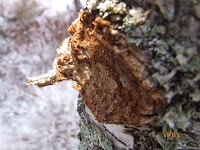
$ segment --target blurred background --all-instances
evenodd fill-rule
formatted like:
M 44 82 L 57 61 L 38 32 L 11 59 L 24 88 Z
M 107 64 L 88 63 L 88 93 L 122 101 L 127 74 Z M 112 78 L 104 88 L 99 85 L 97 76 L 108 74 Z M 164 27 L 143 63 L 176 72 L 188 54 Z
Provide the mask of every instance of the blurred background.
M 78 146 L 79 141 L 77 137 L 79 130 L 79 117 L 76 110 L 77 106 L 78 92 L 72 88 L 72 81 L 66 81 L 53 86 L 41 88 L 34 86 L 29 86 L 25 85 L 28 77 L 39 75 L 46 73 L 52 69 L 53 59 L 57 56 L 56 49 L 65 38 L 69 36 L 67 29 L 69 26 L 78 15 L 78 11 L 85 5 L 86 0 L 4 0 L 0 0 L 0 150 L 76 150 Z

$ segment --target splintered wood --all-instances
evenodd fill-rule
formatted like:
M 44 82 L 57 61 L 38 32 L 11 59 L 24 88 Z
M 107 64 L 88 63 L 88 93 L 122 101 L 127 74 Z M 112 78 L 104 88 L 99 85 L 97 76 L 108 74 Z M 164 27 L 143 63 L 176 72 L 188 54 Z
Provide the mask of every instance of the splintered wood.
M 54 69 L 48 73 L 40 77 L 35 77 L 29 78 L 29 84 L 34 84 L 40 86 L 45 86 L 53 84 L 66 79 L 71 79 L 77 82 L 76 89 L 80 91 L 81 96 L 85 104 L 91 111 L 95 117 L 99 122 L 113 124 L 133 125 L 138 127 L 147 125 L 153 126 L 157 126 L 159 121 L 158 115 L 163 105 L 161 101 L 161 90 L 154 85 L 147 73 L 145 66 L 148 62 L 148 61 L 142 51 L 134 45 L 127 43 L 125 36 L 112 29 L 112 27 L 109 22 L 98 17 L 90 13 L 81 13 L 78 18 L 71 26 L 68 30 L 72 36 L 64 41 L 58 51 L 59 56 L 54 60 Z

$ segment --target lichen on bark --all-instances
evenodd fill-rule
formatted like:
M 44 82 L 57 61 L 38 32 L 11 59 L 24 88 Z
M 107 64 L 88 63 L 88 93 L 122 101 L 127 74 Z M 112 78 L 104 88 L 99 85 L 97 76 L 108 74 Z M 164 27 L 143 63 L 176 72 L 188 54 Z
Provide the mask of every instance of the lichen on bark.
M 199 32 L 200 28 L 199 17 L 198 1 L 176 0 L 178 1 L 168 0 L 144 1 L 134 0 L 136 1 L 125 0 L 121 2 L 117 0 L 109 0 L 101 1 L 96 0 L 92 1 L 88 1 L 85 9 L 80 13 L 79 17 L 68 30 L 72 36 L 63 42 L 62 46 L 58 50 L 59 56 L 55 59 L 53 72 L 38 78 L 31 78 L 29 83 L 44 86 L 56 83 L 66 79 L 71 79 L 77 82 L 76 89 L 80 91 L 81 97 L 87 109 L 90 120 L 94 120 L 93 124 L 82 124 L 83 130 L 87 130 L 96 133 L 97 129 L 93 130 L 95 124 L 112 142 L 112 144 L 120 149 L 138 149 L 138 145 L 143 145 L 142 149 L 146 149 L 144 142 L 137 134 L 153 141 L 148 144 L 150 149 L 161 147 L 165 149 L 188 148 L 199 148 L 200 139 L 199 126 L 200 98 L 199 94 L 200 72 L 200 55 Z M 174 139 L 170 138 L 167 140 L 162 136 L 163 132 L 173 132 L 181 132 L 178 137 Z M 124 133 L 114 134 L 118 130 L 122 129 Z M 110 129 L 109 124 L 113 124 L 114 130 Z M 133 137 L 135 145 L 132 145 L 132 140 L 129 135 Z M 143 136 L 145 132 L 149 136 Z M 139 132 L 135 132 L 138 128 Z M 121 126 L 119 129 L 117 125 Z
M 77 110 L 81 118 L 80 127 L 80 131 L 79 136 L 80 142 L 79 149 L 82 150 L 89 150 L 87 149 L 94 150 L 113 150 L 114 148 L 112 142 L 108 139 L 105 136 L 101 131 L 98 126 L 93 123 L 90 119 L 87 113 L 86 114 L 85 106 L 83 103 L 81 98 L 79 98 L 78 103 L 78 110 Z

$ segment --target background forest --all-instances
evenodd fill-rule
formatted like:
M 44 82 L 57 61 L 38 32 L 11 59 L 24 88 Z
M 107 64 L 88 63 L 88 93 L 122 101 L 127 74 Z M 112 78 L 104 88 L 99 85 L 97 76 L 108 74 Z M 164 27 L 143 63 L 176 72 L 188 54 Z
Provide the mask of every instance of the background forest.
M 79 124 L 79 118 L 76 109 L 76 105 L 78 96 L 78 92 L 71 87 L 72 85 L 71 81 L 64 82 L 58 85 L 47 87 L 41 89 L 35 86 L 27 86 L 26 84 L 28 76 L 33 76 L 42 74 L 48 71 L 52 66 L 53 59 L 56 55 L 56 49 L 64 39 L 68 36 L 67 29 L 73 20 L 77 17 L 77 13 L 84 3 L 77 0 L 62 0 L 58 1 L 54 0 L 47 1 L 31 0 L 0 0 L 0 150 L 52 150 L 77 149 L 78 141 L 77 135 L 79 131 L 78 122 Z M 67 89 L 64 91 L 60 89 Z

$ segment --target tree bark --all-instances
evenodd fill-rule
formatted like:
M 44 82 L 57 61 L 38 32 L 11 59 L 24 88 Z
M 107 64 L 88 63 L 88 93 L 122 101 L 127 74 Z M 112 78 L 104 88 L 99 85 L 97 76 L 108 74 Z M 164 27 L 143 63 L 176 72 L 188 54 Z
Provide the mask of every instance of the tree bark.
M 107 150 L 118 149 L 156 149 L 200 148 L 200 134 L 199 130 L 200 110 L 200 64 L 200 45 L 199 41 L 200 33 L 200 1 L 176 0 L 160 0 L 152 1 L 148 0 L 144 1 L 136 0 L 135 1 L 125 0 L 122 2 L 115 0 L 107 1 L 88 1 L 87 6 L 79 15 L 79 17 L 71 26 L 68 30 L 71 36 L 62 43 L 61 47 L 57 50 L 59 55 L 54 62 L 54 69 L 49 73 L 43 76 L 34 78 L 29 78 L 29 83 L 44 86 L 50 85 L 67 79 L 71 79 L 77 82 L 76 89 L 80 91 L 80 99 L 78 103 L 78 111 L 81 118 L 81 123 L 80 142 L 79 149 L 83 150 L 90 149 L 103 149 Z

